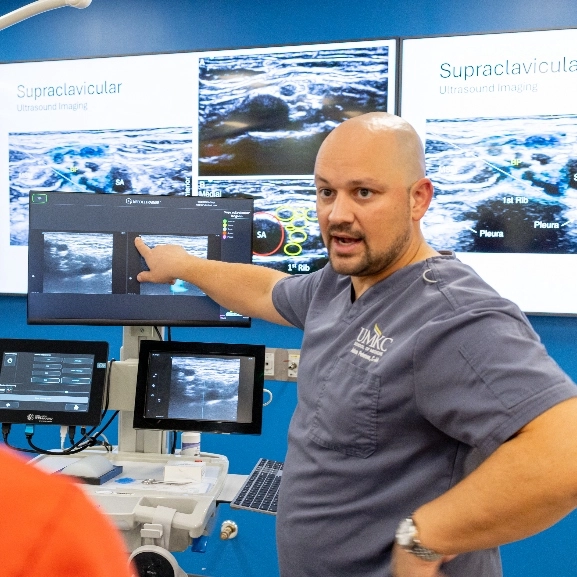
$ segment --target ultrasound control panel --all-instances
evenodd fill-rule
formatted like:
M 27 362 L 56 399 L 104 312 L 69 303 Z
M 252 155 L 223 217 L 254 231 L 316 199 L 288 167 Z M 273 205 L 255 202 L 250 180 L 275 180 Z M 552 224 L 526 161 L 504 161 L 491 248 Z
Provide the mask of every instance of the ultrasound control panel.
M 108 343 L 93 341 L 59 341 L 0 339 L 0 421 L 7 423 L 26 423 L 74 425 L 84 425 L 97 424 L 100 418 L 107 365 Z
M 4 408 L 26 408 L 30 410 L 43 410 L 48 405 L 57 410 L 85 412 L 88 410 L 88 403 L 92 379 L 94 355 L 75 355 L 43 353 L 13 352 L 4 352 L 0 377 L 0 405 Z

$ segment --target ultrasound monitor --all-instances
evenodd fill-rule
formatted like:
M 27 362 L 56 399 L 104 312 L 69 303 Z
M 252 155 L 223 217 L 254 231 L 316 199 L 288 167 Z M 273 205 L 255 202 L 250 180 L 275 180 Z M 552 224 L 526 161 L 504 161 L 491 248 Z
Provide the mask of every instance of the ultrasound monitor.
M 141 195 L 87 194 L 31 191 L 29 217 L 29 267 L 28 324 L 156 325 L 205 326 L 250 326 L 250 318 L 221 307 L 195 286 L 178 279 L 172 284 L 139 283 L 136 278 L 139 272 L 146 269 L 146 264 L 134 246 L 134 240 L 139 235 L 151 247 L 161 244 L 178 244 L 191 254 L 203 258 L 230 262 L 251 263 L 253 200 L 172 196 L 145 197 Z
M 258 345 L 156 341 L 141 342 L 138 369 L 133 427 L 137 429 L 144 429 L 256 434 L 261 434 L 264 375 L 264 362 L 265 346 Z
M 105 388 L 105 380 L 108 355 L 108 343 L 95 341 L 36 340 L 21 339 L 0 339 L 0 423 L 10 423 L 76 425 L 96 426 L 100 422 Z

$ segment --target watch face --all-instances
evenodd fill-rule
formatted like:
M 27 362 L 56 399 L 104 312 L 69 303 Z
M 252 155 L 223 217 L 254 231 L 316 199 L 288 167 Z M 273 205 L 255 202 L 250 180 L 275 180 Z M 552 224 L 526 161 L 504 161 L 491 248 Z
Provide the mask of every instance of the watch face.
M 412 520 L 413 519 L 408 518 L 401 521 L 396 532 L 396 542 L 402 547 L 412 547 L 414 544 L 414 540 L 416 533 L 416 528 Z

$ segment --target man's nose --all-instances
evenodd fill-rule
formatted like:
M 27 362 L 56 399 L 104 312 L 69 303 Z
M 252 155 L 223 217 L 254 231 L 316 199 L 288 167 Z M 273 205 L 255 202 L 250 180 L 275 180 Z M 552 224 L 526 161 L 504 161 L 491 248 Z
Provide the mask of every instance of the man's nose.
M 345 194 L 337 194 L 331 206 L 331 209 L 329 215 L 329 220 L 331 223 L 352 222 L 354 219 L 353 201 Z

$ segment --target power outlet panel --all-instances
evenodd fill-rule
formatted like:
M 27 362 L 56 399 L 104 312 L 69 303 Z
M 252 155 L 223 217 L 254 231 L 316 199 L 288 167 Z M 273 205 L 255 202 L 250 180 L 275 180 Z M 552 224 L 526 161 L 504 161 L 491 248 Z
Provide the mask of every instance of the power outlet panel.
M 289 349 L 273 348 L 266 348 L 265 353 L 265 368 L 264 375 L 266 380 L 287 381 L 296 381 L 296 377 L 289 377 L 288 373 L 289 359 L 288 361 Z M 291 349 L 290 352 L 299 356 L 300 356 L 300 350 Z
M 287 380 L 292 381 L 296 381 L 298 377 L 298 371 L 300 360 L 300 350 L 290 349 L 288 351 Z
M 269 349 L 267 348 L 265 352 L 265 360 L 264 377 L 275 377 L 275 349 Z

